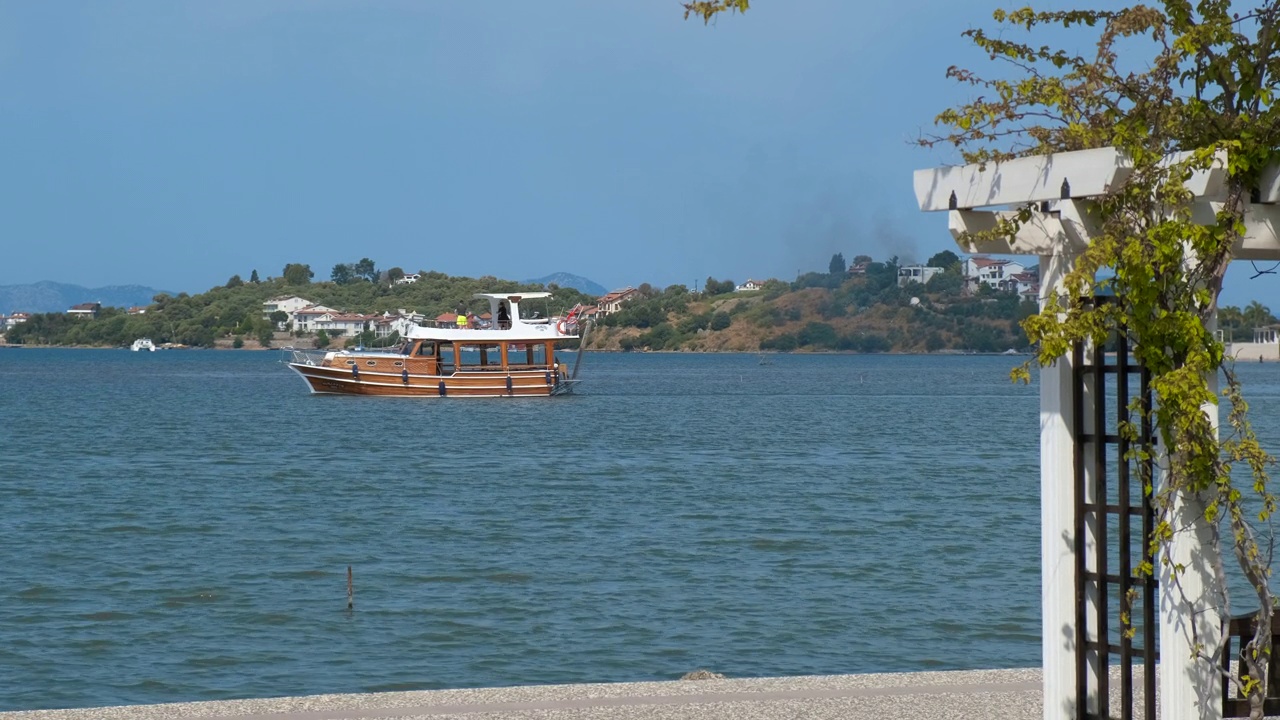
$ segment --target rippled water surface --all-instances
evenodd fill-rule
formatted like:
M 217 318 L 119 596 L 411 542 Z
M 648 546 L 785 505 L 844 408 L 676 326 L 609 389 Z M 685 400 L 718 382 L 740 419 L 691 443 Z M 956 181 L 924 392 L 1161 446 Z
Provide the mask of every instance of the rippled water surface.
M 1008 383 L 1006 357 L 773 356 L 767 366 L 751 355 L 591 355 L 584 362 L 582 395 L 547 400 L 413 400 L 315 397 L 269 353 L 0 350 L 0 710 L 359 691 L 544 683 L 665 679 L 702 666 L 735 676 L 1023 666 L 1039 663 L 1037 390 Z M 1243 367 L 1261 418 L 1280 409 L 1279 366 Z M 346 566 L 354 567 L 355 610 L 346 611 Z M 1276 424 L 1258 420 L 1268 440 Z

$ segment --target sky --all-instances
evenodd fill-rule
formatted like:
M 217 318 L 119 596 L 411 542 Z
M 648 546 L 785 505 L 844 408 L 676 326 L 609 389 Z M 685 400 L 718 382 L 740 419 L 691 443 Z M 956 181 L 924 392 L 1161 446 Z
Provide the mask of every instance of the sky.
M 944 77 L 950 64 L 981 68 L 987 60 L 960 35 L 969 26 L 988 26 L 996 2 L 917 0 L 859 4 L 843 0 L 757 0 L 746 15 L 722 16 L 711 25 L 683 18 L 679 1 L 352 0 L 87 1 L 62 3 L 0 2 L 0 217 L 4 230 L 0 285 L 49 280 L 91 286 L 135 284 L 197 293 L 237 275 L 279 276 L 286 263 L 306 263 L 324 280 L 335 264 L 371 258 L 380 266 L 522 280 L 563 270 L 611 287 L 701 283 L 707 276 L 743 281 L 825 270 L 833 253 L 921 261 L 953 245 L 944 213 L 920 213 L 912 189 L 912 170 L 957 162 L 954 152 L 913 145 L 940 110 L 968 99 L 969 93 Z M 1255 298 L 1280 309 L 1280 274 L 1251 280 L 1248 263 L 1232 269 L 1223 301 L 1239 305 Z

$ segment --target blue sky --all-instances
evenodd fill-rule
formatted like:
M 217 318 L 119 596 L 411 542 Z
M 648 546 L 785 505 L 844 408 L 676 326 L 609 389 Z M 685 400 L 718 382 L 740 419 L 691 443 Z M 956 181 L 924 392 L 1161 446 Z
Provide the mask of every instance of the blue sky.
M 986 61 L 959 34 L 970 25 L 989 25 L 992 2 L 758 0 L 747 15 L 721 18 L 711 27 L 682 19 L 679 2 L 405 0 L 240 0 L 117 2 L 7 3 L 0 5 L 0 122 L 5 144 L 0 200 L 5 236 L 0 285 L 55 280 L 91 286 L 135 283 L 178 291 L 199 292 L 236 274 L 279 275 L 286 262 L 307 262 L 325 280 L 334 264 L 372 257 L 380 266 L 521 279 L 565 270 L 607 285 L 693 283 L 704 278 L 793 278 L 798 271 L 825 269 L 832 252 L 921 260 L 952 246 L 944 215 L 918 212 L 910 172 L 957 158 L 911 145 L 939 110 L 967 96 L 943 76 L 949 64 L 980 66 Z M 1255 298 L 1280 308 L 1275 275 L 1247 283 L 1248 265 L 1233 270 L 1225 300 L 1235 305 Z

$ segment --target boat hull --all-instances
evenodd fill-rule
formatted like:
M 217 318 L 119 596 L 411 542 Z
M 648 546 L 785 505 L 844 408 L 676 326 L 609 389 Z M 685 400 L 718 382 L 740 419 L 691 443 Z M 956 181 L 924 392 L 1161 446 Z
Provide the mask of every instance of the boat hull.
M 545 397 L 569 393 L 572 384 L 550 371 L 514 371 L 507 373 L 490 371 L 454 373 L 450 375 L 395 374 L 372 372 L 351 373 L 350 368 L 330 367 L 300 363 L 289 363 L 289 367 L 300 375 L 314 394 L 327 394 L 402 397 Z

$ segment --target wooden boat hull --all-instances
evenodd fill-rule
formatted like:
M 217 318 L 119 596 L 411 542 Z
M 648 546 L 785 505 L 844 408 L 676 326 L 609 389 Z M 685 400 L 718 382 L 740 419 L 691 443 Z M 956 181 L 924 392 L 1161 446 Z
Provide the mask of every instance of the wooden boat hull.
M 397 374 L 369 371 L 353 373 L 350 368 L 290 363 L 289 367 L 300 375 L 313 393 L 399 397 L 544 397 L 569 393 L 572 384 L 552 371 L 493 371 L 459 372 L 448 375 Z

